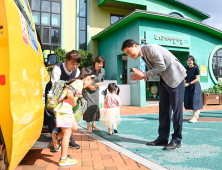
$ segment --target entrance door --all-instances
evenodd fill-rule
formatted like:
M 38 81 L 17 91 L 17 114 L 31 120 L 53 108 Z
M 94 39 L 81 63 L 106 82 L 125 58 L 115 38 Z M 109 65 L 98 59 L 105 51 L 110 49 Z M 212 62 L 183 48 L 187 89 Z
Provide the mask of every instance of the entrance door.
M 148 82 L 146 82 L 146 101 L 158 101 L 159 99 L 159 91 L 160 77 L 159 75 L 155 75 L 157 76 L 153 76 L 151 79 L 150 77 Z M 146 66 L 146 71 L 148 71 L 148 69 Z
M 174 51 L 171 51 L 172 54 L 180 61 L 183 66 L 187 66 L 186 59 L 188 55 L 189 57 L 189 52 Z
M 127 84 L 127 64 L 128 66 L 127 62 L 128 64 L 127 56 L 122 56 L 122 84 Z
M 157 77 L 153 77 L 153 79 L 149 79 L 151 80 L 146 83 L 146 100 L 148 101 L 159 100 L 159 93 L 160 77 L 156 76 Z M 174 51 L 170 51 L 181 63 L 184 66 L 188 65 L 186 63 L 186 59 L 189 54 L 189 52 Z M 221 65 L 221 74 L 222 72 L 222 63 Z M 219 69 L 218 70 L 219 72 Z

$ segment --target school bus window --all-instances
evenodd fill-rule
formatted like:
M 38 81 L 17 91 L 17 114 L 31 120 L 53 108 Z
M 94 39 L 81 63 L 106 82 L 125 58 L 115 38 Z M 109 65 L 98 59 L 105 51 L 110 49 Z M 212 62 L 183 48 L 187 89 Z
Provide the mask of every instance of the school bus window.
M 37 25 L 36 28 L 36 30 L 40 36 L 40 26 Z
M 26 21 L 29 26 L 33 31 L 33 33 L 35 29 L 34 29 L 33 25 L 34 25 L 32 21 L 31 22 L 31 18 L 30 7 L 29 9 L 27 0 L 14 0 L 20 11 L 23 15 L 26 20 Z
M 28 4 L 27 0 L 24 0 L 24 2 L 28 11 L 29 11 L 29 16 L 31 13 L 30 8 Z

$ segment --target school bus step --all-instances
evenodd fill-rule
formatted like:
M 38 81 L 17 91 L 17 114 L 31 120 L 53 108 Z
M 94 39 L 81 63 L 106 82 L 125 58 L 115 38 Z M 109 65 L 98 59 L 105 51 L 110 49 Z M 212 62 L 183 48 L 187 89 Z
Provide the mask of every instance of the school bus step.
M 42 130 L 41 134 L 42 133 L 49 133 L 49 130 L 48 125 L 43 125 Z
M 48 148 L 51 141 L 52 140 L 51 135 L 52 134 L 47 133 L 49 134 L 44 134 L 42 133 L 38 140 L 36 142 L 32 147 L 31 149 L 41 149 Z

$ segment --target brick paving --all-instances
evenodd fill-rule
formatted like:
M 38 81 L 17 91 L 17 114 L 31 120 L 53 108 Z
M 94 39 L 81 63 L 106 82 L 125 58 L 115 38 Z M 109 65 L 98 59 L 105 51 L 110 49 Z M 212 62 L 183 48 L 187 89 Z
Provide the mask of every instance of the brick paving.
M 123 155 L 120 154 L 112 149 L 108 147 L 96 140 L 78 131 L 74 135 L 74 141 L 82 147 L 78 150 L 69 148 L 68 153 L 74 158 L 78 160 L 78 164 L 73 166 L 67 167 L 59 167 L 58 164 L 61 152 L 51 153 L 49 149 L 44 149 L 30 150 L 23 159 L 15 170 L 75 170 L 134 170 L 149 170 L 145 167 Z M 155 114 L 159 112 L 158 106 L 146 107 L 122 106 L 121 109 L 121 115 L 128 115 L 149 114 Z M 212 105 L 210 106 L 204 106 L 204 109 L 201 111 L 222 110 L 222 106 L 218 105 Z M 222 121 L 222 117 L 220 118 L 212 118 L 200 117 L 197 121 Z M 190 119 L 190 117 L 185 117 L 185 121 Z M 183 110 L 186 111 L 192 111 L 190 110 Z M 53 145 L 50 143 L 50 147 Z
M 159 113 L 159 106 L 142 107 L 128 106 L 121 106 L 121 115 L 131 115 L 148 114 L 154 114 Z M 218 110 L 222 110 L 222 105 L 212 105 L 208 106 L 203 106 L 203 109 L 200 111 L 207 111 Z M 185 110 L 184 108 L 184 111 L 188 112 L 193 110 Z
M 78 164 L 73 166 L 67 167 L 59 167 L 58 164 L 61 152 L 54 153 L 50 152 L 50 149 L 42 149 L 30 150 L 23 159 L 15 170 L 75 170 L 132 170 L 149 170 L 149 169 L 132 160 L 125 156 L 120 154 L 114 150 L 108 147 L 96 140 L 78 131 L 74 135 L 74 141 L 82 147 L 79 149 L 73 149 L 69 148 L 68 152 L 73 158 L 78 160 Z M 50 147 L 53 145 L 50 143 Z

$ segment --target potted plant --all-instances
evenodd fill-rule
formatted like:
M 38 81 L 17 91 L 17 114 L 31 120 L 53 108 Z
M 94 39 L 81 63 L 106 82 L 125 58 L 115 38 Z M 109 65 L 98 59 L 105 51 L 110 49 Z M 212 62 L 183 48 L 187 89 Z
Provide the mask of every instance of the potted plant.
M 212 104 L 218 104 L 222 105 L 222 81 L 220 80 L 215 86 L 211 87 L 208 89 L 202 90 L 203 98 L 203 105 Z

